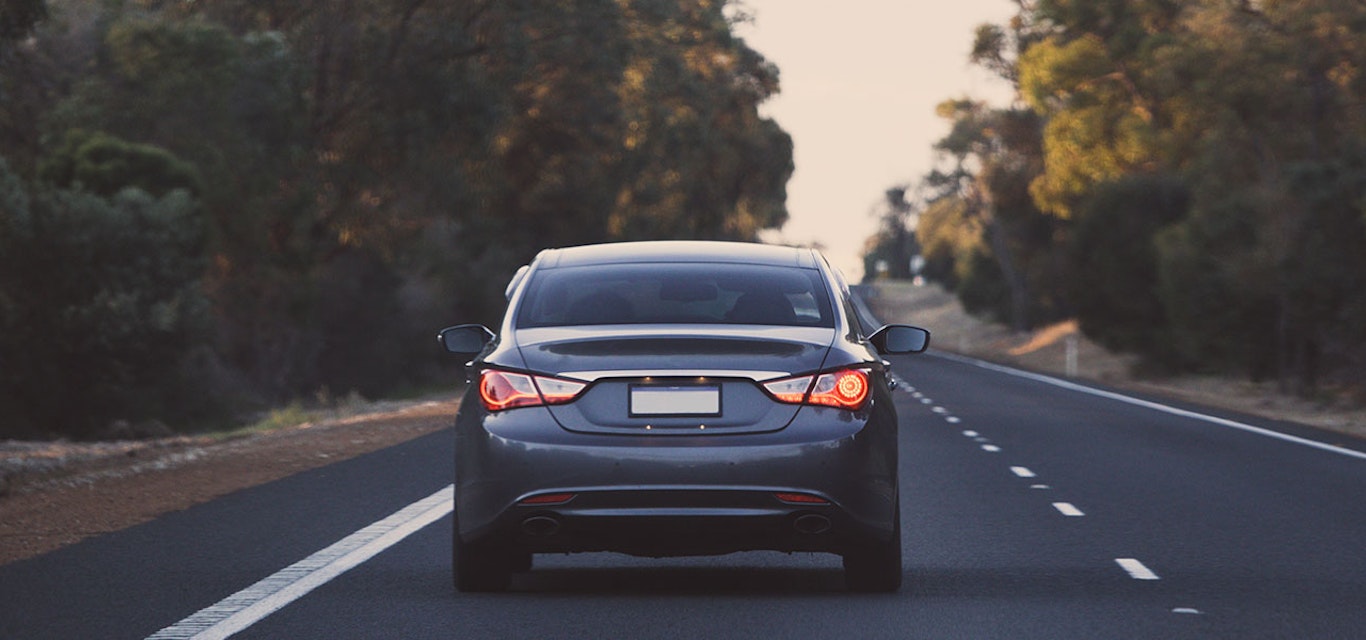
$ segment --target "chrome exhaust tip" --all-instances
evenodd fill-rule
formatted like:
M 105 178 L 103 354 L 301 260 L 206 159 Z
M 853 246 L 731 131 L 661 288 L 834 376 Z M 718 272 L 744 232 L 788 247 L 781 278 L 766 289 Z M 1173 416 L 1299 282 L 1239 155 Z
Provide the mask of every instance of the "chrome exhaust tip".
M 548 537 L 556 535 L 561 530 L 561 523 L 556 517 L 541 515 L 527 518 L 521 522 L 521 527 L 522 531 L 529 536 L 538 537 Z
M 794 519 L 794 528 L 799 533 L 807 535 L 816 535 L 829 532 L 833 526 L 829 518 L 823 515 L 817 514 L 804 514 Z

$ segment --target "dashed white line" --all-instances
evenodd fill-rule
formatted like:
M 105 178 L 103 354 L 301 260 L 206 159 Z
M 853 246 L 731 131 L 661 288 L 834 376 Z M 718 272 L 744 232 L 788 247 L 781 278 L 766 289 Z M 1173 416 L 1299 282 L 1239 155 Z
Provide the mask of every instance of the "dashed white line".
M 1069 517 L 1080 517 L 1086 515 L 1079 509 L 1070 503 L 1064 502 L 1056 502 L 1051 505 L 1062 514 Z
M 955 416 L 949 416 L 944 419 L 951 424 L 957 424 L 961 422 L 961 419 Z
M 1114 561 L 1133 578 L 1137 580 L 1160 580 L 1159 576 L 1149 569 L 1139 560 L 1132 558 L 1119 558 Z
M 1015 475 L 1021 478 L 1032 478 L 1036 477 L 1036 474 L 1026 467 L 1018 466 L 1014 466 L 1010 468 Z
M 948 410 L 941 406 L 936 406 L 932 408 L 932 412 L 939 414 L 947 414 Z
M 148 639 L 192 639 L 197 640 L 224 639 L 247 628 L 287 605 L 397 543 L 406 537 L 452 512 L 453 506 L 453 484 L 350 535 L 338 542 L 296 563 L 153 635 Z
M 966 430 L 961 433 L 966 437 L 971 438 L 975 438 L 979 436 L 979 432 L 972 430 Z
M 1003 450 L 998 446 L 990 444 L 982 444 L 981 449 L 988 452 L 997 453 Z

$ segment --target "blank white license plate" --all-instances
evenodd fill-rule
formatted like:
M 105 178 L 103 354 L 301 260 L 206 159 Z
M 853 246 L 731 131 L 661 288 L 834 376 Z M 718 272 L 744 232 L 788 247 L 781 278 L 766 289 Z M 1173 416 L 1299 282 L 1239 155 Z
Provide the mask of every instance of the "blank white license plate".
M 720 399 L 720 386 L 634 386 L 630 388 L 630 415 L 635 416 L 716 416 L 721 414 Z

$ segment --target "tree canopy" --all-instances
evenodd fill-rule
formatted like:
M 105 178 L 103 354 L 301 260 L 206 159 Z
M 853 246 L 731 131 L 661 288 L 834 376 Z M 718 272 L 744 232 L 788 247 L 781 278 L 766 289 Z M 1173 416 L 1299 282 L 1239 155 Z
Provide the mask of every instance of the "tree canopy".
M 161 309 L 181 295 L 198 310 L 171 334 L 128 330 L 118 341 L 156 352 L 156 358 L 111 351 L 95 382 L 113 398 L 210 394 L 258 405 L 320 390 L 377 394 L 430 380 L 437 362 L 429 343 L 432 329 L 456 320 L 491 321 L 500 313 L 505 278 L 542 248 L 621 239 L 700 238 L 747 240 L 786 221 L 785 188 L 793 169 L 791 138 L 757 108 L 778 91 L 778 70 L 734 34 L 735 13 L 724 0 L 451 0 L 224 0 L 119 2 L 50 0 L 5 4 L 0 33 L 0 135 L 8 166 L 0 198 L 0 227 L 13 242 L 45 224 L 54 243 L 110 240 L 97 255 L 66 251 L 85 270 L 159 253 L 182 258 L 135 269 L 109 295 Z M 55 321 L 81 310 L 93 327 L 124 326 L 123 307 L 93 291 L 68 290 L 41 309 L 27 289 L 60 287 L 16 275 L 35 272 L 38 251 L 5 254 L 0 307 L 39 344 L 52 344 L 73 327 Z M 190 410 L 173 402 L 91 405 L 61 417 L 38 410 L 43 401 L 2 378 L 0 411 L 29 417 L 20 429 L 35 433 L 71 432 L 116 419 L 176 419 Z M 152 360 L 167 372 L 190 366 L 197 374 L 177 376 L 202 387 L 188 392 L 139 368 Z M 36 363 L 43 352 L 8 343 L 5 361 Z M 162 269 L 175 270 L 174 285 L 159 285 Z M 55 366 L 54 381 L 77 374 Z M 173 239 L 166 224 L 191 235 Z
M 941 152 L 941 167 L 921 181 L 944 190 L 924 203 L 919 232 L 932 273 L 956 288 L 966 301 L 995 290 L 996 314 L 1015 318 L 1017 328 L 1048 318 L 1075 313 L 1085 331 L 1111 345 L 1144 354 L 1151 362 L 1183 370 L 1241 371 L 1303 392 L 1319 388 L 1325 375 L 1337 386 L 1360 380 L 1366 371 L 1366 308 L 1357 294 L 1366 278 L 1366 186 L 1360 169 L 1366 152 L 1366 5 L 1352 0 L 1017 0 L 1018 14 L 1007 25 L 983 25 L 976 32 L 971 59 L 1016 87 L 1017 103 L 1003 109 L 953 99 L 940 108 L 952 130 L 936 148 Z M 1018 309 L 1034 307 L 1026 323 Z M 1010 298 L 1012 315 L 999 312 Z

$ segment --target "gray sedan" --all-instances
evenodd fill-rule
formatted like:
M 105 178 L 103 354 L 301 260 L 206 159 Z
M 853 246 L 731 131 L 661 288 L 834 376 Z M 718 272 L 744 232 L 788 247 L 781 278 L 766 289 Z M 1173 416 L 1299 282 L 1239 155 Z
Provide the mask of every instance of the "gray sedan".
M 928 331 L 896 324 L 865 334 L 841 277 L 816 250 L 742 243 L 706 242 L 638 242 L 547 250 L 519 272 L 508 286 L 509 308 L 497 333 L 477 324 L 450 327 L 439 334 L 447 350 L 468 357 L 469 386 L 456 421 L 456 523 L 453 543 L 455 585 L 466 592 L 508 589 L 512 573 L 531 569 L 533 554 L 611 551 L 649 557 L 722 554 L 748 550 L 827 552 L 842 555 L 848 588 L 860 591 L 898 590 L 902 574 L 897 462 L 898 425 L 883 354 L 916 353 L 928 346 Z

